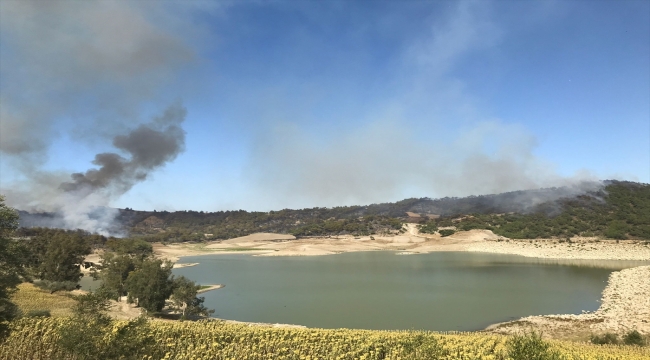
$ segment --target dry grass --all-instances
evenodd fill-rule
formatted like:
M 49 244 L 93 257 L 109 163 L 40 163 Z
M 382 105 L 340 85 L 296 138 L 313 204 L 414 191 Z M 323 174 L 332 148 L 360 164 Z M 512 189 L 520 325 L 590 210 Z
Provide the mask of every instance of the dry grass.
M 12 301 L 17 304 L 23 313 L 26 314 L 31 311 L 40 310 L 49 310 L 52 317 L 53 316 L 67 316 L 71 315 L 71 308 L 75 305 L 75 300 L 68 296 L 69 292 L 59 292 L 52 294 L 48 291 L 39 288 L 30 283 L 23 283 L 18 286 L 18 290 L 12 298 Z

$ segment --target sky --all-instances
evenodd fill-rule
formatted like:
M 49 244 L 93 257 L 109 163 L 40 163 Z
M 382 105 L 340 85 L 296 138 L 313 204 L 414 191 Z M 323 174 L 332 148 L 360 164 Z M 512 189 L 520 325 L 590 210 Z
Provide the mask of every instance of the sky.
M 650 183 L 650 1 L 297 1 L 1 1 L 0 5 L 0 190 L 11 206 L 32 211 L 58 211 L 73 206 L 105 206 L 143 210 L 268 210 L 378 203 L 413 197 L 467 196 L 544 187 L 572 185 L 591 180 L 618 179 Z

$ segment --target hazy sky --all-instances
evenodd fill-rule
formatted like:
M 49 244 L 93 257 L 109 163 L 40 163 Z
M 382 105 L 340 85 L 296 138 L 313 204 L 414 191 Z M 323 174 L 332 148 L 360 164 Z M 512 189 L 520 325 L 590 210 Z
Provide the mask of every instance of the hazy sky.
M 47 209 L 47 202 L 65 192 L 75 172 L 87 183 L 108 170 L 100 152 L 129 169 L 107 180 L 111 184 L 96 204 L 139 209 L 213 211 L 231 209 L 261 210 L 374 203 L 413 197 L 463 196 L 567 184 L 579 180 L 615 178 L 650 183 L 650 3 L 646 1 L 223 1 L 1 1 L 0 15 L 0 189 L 14 206 Z M 154 160 L 133 157 L 152 148 L 138 136 L 148 132 L 169 138 L 168 152 Z M 164 123 L 170 111 L 174 111 L 173 122 Z

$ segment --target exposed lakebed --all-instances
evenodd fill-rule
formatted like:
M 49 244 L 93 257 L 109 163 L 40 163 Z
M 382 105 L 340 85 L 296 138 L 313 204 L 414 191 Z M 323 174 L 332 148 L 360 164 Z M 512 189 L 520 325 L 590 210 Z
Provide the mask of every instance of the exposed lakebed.
M 375 251 L 311 257 L 256 257 L 244 254 L 183 257 L 179 263 L 200 263 L 196 266 L 174 269 L 174 274 L 183 275 L 201 284 L 225 284 L 225 288 L 201 294 L 206 298 L 205 306 L 216 310 L 214 317 L 239 321 L 292 324 L 324 328 L 401 329 L 419 329 L 443 331 L 463 331 L 480 330 L 491 324 L 530 315 L 578 313 L 597 310 L 602 292 L 612 271 L 650 263 L 637 261 L 553 260 L 508 255 L 464 252 L 442 252 L 401 256 L 389 251 Z

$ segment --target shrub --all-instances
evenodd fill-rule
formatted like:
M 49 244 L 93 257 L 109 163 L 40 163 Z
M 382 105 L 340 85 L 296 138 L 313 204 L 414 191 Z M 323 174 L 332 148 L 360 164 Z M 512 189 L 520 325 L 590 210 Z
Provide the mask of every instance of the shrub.
M 444 237 L 452 235 L 456 232 L 455 231 L 451 229 L 446 229 L 442 230 L 439 230 L 441 237 Z
M 77 303 L 73 309 L 73 316 L 65 319 L 56 331 L 58 336 L 57 343 L 66 354 L 66 358 L 75 358 L 80 360 L 91 359 L 142 359 L 145 355 L 154 353 L 155 340 L 146 318 L 141 317 L 123 322 L 119 322 L 110 318 L 106 313 L 110 306 L 108 300 L 93 293 L 75 296 Z M 160 358 L 157 353 L 155 358 Z
M 509 358 L 513 360 L 550 360 L 561 359 L 561 355 L 556 351 L 551 350 L 551 345 L 542 339 L 541 334 L 534 332 L 521 335 L 515 335 L 507 341 L 507 353 Z
M 605 334 L 598 336 L 600 335 L 592 335 L 591 338 L 591 342 L 594 344 L 600 345 L 611 344 L 618 344 L 619 340 L 617 335 L 612 333 L 605 333 Z
M 406 355 L 406 359 L 437 359 L 449 354 L 440 343 L 433 337 L 427 337 L 422 334 L 417 334 L 419 335 L 412 336 L 400 342 L 400 344 L 404 350 L 404 354 Z
M 642 335 L 638 332 L 638 331 L 634 330 L 629 332 L 624 336 L 623 341 L 626 345 L 631 345 L 644 346 L 646 342 Z

